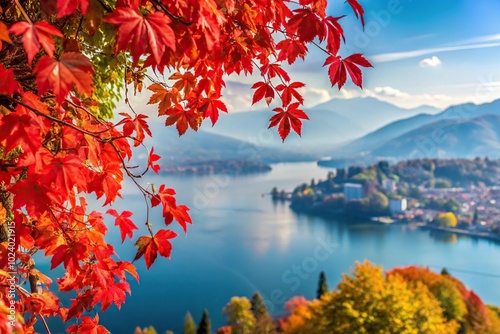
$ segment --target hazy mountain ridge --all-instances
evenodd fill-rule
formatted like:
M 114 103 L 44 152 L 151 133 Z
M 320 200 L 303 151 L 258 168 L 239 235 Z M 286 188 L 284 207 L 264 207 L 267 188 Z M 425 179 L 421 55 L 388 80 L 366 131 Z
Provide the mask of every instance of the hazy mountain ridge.
M 423 106 L 411 109 L 405 109 L 371 97 L 365 98 L 341 99 L 336 98 L 305 110 L 311 121 L 303 121 L 302 138 L 292 133 L 283 144 L 275 129 L 267 130 L 270 118 L 274 113 L 268 110 L 225 114 L 221 115 L 217 124 L 212 128 L 208 128 L 207 131 L 213 133 L 245 141 L 257 141 L 260 146 L 294 150 L 306 150 L 315 154 L 324 154 L 331 151 L 331 147 L 341 146 L 345 143 L 365 135 L 379 128 L 383 125 L 412 116 L 423 113 L 436 113 L 439 109 L 428 106 Z
M 422 114 L 394 122 L 375 131 L 367 135 L 352 141 L 333 151 L 335 156 L 341 155 L 345 156 L 370 155 L 377 155 L 383 152 L 385 155 L 394 156 L 401 155 L 401 151 L 397 154 L 389 152 L 391 147 L 393 149 L 398 146 L 394 144 L 396 139 L 401 137 L 406 138 L 405 135 L 411 133 L 414 135 L 420 132 L 412 132 L 423 127 L 421 131 L 425 132 L 425 126 L 433 124 L 429 129 L 436 131 L 440 126 L 449 130 L 449 120 L 461 120 L 464 122 L 454 122 L 455 125 L 465 123 L 467 120 L 484 115 L 500 115 L 500 99 L 492 102 L 478 105 L 470 103 L 452 106 L 435 115 L 430 115 Z M 466 136 L 464 132 L 461 136 Z M 432 133 L 427 134 L 432 136 Z
M 362 97 L 364 98 L 341 99 L 334 99 L 318 105 L 312 108 L 312 110 L 319 109 L 324 109 L 332 111 L 344 117 L 349 119 L 364 128 L 370 132 L 396 121 L 414 116 L 420 114 L 434 114 L 440 111 L 438 108 L 424 105 L 419 107 L 409 109 L 401 108 L 388 102 L 382 101 L 372 97 Z
M 206 161 L 216 159 L 244 159 L 268 162 L 311 160 L 327 155 L 337 158 L 355 158 L 372 159 L 379 157 L 408 158 L 413 154 L 419 157 L 427 156 L 438 157 L 470 157 L 478 155 L 495 156 L 495 151 L 500 148 L 500 100 L 478 105 L 469 103 L 450 107 L 436 115 L 420 114 L 397 120 L 370 133 L 350 119 L 332 111 L 318 108 L 327 107 L 324 103 L 307 111 L 311 121 L 304 121 L 302 139 L 292 132 L 283 144 L 275 129 L 267 129 L 269 118 L 275 113 L 268 111 L 257 111 L 221 115 L 218 123 L 212 128 L 209 123 L 204 124 L 198 133 L 190 130 L 183 136 L 179 137 L 174 127 L 165 128 L 162 124 L 154 124 L 155 131 L 158 135 L 151 144 L 155 146 L 155 151 L 161 154 L 167 163 L 175 163 L 189 161 Z M 379 105 L 391 104 L 373 99 L 352 99 L 352 100 L 375 101 Z M 351 111 L 353 115 L 364 112 Z M 394 106 L 393 110 L 403 110 Z
M 208 132 L 244 141 L 253 142 L 260 146 L 291 150 L 295 151 L 300 150 L 305 150 L 318 152 L 324 148 L 324 145 L 332 145 L 341 141 L 352 139 L 365 134 L 366 130 L 347 118 L 330 111 L 321 109 L 315 109 L 313 110 L 306 110 L 310 120 L 304 120 L 302 127 L 302 138 L 292 132 L 283 143 L 277 132 L 276 128 L 268 129 L 269 119 L 276 113 L 269 111 L 256 111 L 228 114 L 221 115 L 218 121 L 213 128 L 207 128 Z
M 455 157 L 472 158 L 478 156 L 500 157 L 500 115 L 488 114 L 468 119 L 456 118 L 437 121 L 420 127 L 390 140 L 372 152 L 373 156 L 384 156 L 400 158 L 443 157 Z

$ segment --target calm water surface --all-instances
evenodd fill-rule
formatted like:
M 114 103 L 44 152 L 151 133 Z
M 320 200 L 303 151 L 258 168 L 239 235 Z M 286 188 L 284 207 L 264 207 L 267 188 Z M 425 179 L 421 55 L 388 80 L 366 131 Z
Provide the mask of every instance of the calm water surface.
M 270 309 L 277 314 L 281 314 L 284 300 L 296 295 L 314 298 L 320 271 L 325 271 L 331 289 L 341 280 L 341 273 L 348 271 L 356 261 L 368 260 L 387 268 L 414 264 L 428 266 L 435 271 L 445 267 L 481 296 L 488 303 L 500 305 L 500 245 L 493 242 L 452 235 L 432 234 L 428 231 L 410 229 L 403 225 L 382 226 L 365 223 L 352 224 L 294 213 L 285 203 L 273 203 L 268 196 L 262 197 L 262 193 L 268 193 L 273 186 L 289 190 L 303 182 L 310 182 L 311 178 L 325 179 L 328 169 L 317 167 L 315 163 L 275 164 L 272 172 L 252 176 L 153 177 L 148 181 L 155 184 L 162 182 L 177 190 L 179 203 L 190 205 L 195 224 L 189 228 L 187 238 L 177 226 L 173 227 L 181 236 L 173 240 L 172 261 L 161 258 L 147 272 L 142 259 L 138 264 L 141 280 L 139 285 L 132 282 L 132 292 L 119 312 L 114 305 L 100 317 L 101 321 L 112 333 L 132 333 L 136 326 L 155 326 L 159 334 L 170 328 L 177 334 L 182 333 L 182 322 L 188 310 L 198 322 L 205 307 L 209 310 L 213 331 L 225 323 L 221 311 L 232 296 L 250 296 L 256 291 L 260 291 Z M 119 211 L 128 210 L 135 212 L 136 222 L 143 221 L 145 209 L 142 197 L 131 186 L 123 192 L 124 200 L 113 207 Z M 129 240 L 117 249 L 122 259 L 131 261 L 136 251 Z M 158 226 L 162 223 L 160 211 L 153 211 L 151 221 Z M 109 241 L 120 244 L 119 233 L 111 228 Z M 59 324 L 53 324 L 53 333 L 63 330 Z

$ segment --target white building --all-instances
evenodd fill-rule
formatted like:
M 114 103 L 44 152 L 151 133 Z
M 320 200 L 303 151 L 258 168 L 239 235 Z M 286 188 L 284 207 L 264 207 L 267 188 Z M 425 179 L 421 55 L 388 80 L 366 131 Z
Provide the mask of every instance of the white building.
M 347 202 L 348 202 L 355 199 L 362 199 L 364 196 L 363 186 L 361 184 L 349 183 L 345 183 L 344 186 L 344 194 Z
M 403 213 L 407 208 L 407 201 L 404 197 L 403 199 L 389 199 L 389 210 L 391 214 L 396 214 Z

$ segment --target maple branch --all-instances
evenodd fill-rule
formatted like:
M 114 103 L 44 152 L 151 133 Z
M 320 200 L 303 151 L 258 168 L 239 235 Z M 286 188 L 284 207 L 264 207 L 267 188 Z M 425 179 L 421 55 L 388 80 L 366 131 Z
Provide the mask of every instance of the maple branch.
M 173 14 L 167 9 L 161 1 L 157 0 L 152 0 L 153 4 L 154 5 L 158 5 L 166 15 L 184 25 L 188 26 L 188 27 L 192 25 L 194 23 L 192 22 L 187 22 L 181 19 L 180 17 Z
M 93 137 L 97 139 L 103 143 L 111 141 L 117 138 L 114 137 L 106 138 L 102 138 L 98 135 L 110 130 L 111 128 L 104 130 L 96 132 L 91 132 L 81 128 L 73 124 L 64 121 L 52 116 L 45 114 L 21 101 L 19 101 L 8 96 L 7 96 L 11 101 L 20 105 L 27 109 L 31 110 L 33 112 L 37 115 L 43 117 L 60 124 L 71 128 L 75 130 Z M 75 107 L 79 107 L 73 103 Z M 83 107 L 82 110 L 86 110 Z
M 106 12 L 111 13 L 113 11 L 112 8 L 111 8 L 101 0 L 97 0 L 98 2 L 103 8 Z
M 19 4 L 19 0 L 14 0 L 16 5 L 23 15 L 26 20 L 31 24 L 33 24 L 31 20 L 20 3 Z
M 45 319 L 43 315 L 39 314 L 38 315 L 40 318 L 43 324 L 45 329 L 47 332 L 47 334 L 51 334 L 51 332 Z
M 258 25 L 260 26 L 280 32 L 286 37 L 289 36 L 299 38 L 301 37 L 296 34 L 290 33 L 284 30 L 278 29 L 276 29 L 270 26 L 264 25 Z M 322 51 L 331 56 L 336 56 L 330 52 L 317 43 L 313 40 L 314 41 L 308 42 L 312 44 Z
M 75 38 L 77 38 L 80 31 L 81 31 L 82 25 L 84 19 L 83 15 L 80 19 L 77 29 L 75 33 Z
M 37 315 L 39 316 L 42 322 L 47 333 L 47 334 L 51 334 L 51 332 L 45 319 L 44 316 L 38 313 Z M 32 297 L 32 293 L 29 292 L 21 286 L 18 285 L 17 288 L 20 292 L 24 293 L 26 296 L 31 297 Z
M 48 210 L 50 212 L 54 219 L 57 224 L 60 228 L 65 237 L 67 238 L 70 243 L 73 242 L 72 238 L 70 237 L 64 229 L 63 227 L 54 213 L 52 208 L 49 205 Z

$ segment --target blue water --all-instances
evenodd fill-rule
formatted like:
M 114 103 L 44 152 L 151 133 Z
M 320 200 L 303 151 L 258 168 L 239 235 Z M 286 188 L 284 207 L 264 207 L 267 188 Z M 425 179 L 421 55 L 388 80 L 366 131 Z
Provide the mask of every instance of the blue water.
M 328 169 L 318 167 L 313 163 L 275 164 L 271 173 L 246 176 L 161 177 L 155 176 L 145 181 L 158 185 L 163 182 L 177 190 L 179 202 L 189 205 L 195 224 L 189 228 L 187 238 L 183 235 L 173 240 L 172 260 L 160 258 L 148 272 L 142 259 L 138 264 L 141 280 L 139 286 L 131 280 L 132 292 L 119 312 L 114 305 L 100 317 L 100 321 L 113 333 L 132 333 L 135 327 L 153 325 L 160 334 L 169 329 L 178 334 L 182 333 L 182 322 L 188 310 L 198 323 L 204 308 L 208 309 L 212 322 L 213 331 L 225 323 L 221 311 L 232 296 L 249 296 L 259 290 L 271 311 L 280 315 L 285 300 L 295 295 L 303 295 L 307 298 L 314 298 L 320 271 L 325 271 L 330 288 L 334 287 L 355 262 L 366 259 L 387 268 L 414 264 L 428 266 L 436 271 L 446 266 L 450 272 L 479 294 L 485 302 L 500 305 L 500 244 L 489 241 L 452 235 L 432 234 L 428 231 L 410 229 L 403 225 L 385 226 L 369 224 L 353 224 L 295 213 L 284 203 L 273 203 L 268 196 L 261 197 L 274 186 L 291 190 L 300 183 L 320 178 L 325 179 Z M 132 210 L 138 226 L 146 218 L 143 198 L 131 186 L 127 186 L 120 201 L 113 207 L 119 211 Z M 133 243 L 127 240 L 117 251 L 123 260 L 131 260 L 136 252 Z M 158 228 L 162 228 L 161 212 L 154 210 L 149 220 Z M 109 241 L 120 244 L 119 233 L 110 225 Z M 62 331 L 64 326 L 53 321 L 51 327 L 53 334 Z M 42 268 L 47 264 L 40 260 L 38 265 Z M 176 226 L 175 230 L 181 235 L 183 231 Z

